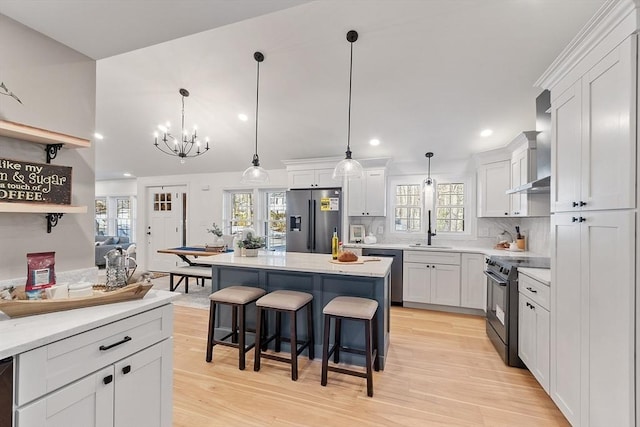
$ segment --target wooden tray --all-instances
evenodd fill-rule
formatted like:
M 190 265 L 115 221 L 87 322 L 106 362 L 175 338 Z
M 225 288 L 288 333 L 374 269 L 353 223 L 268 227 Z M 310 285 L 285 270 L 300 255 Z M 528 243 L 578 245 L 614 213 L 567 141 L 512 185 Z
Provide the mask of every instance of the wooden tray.
M 153 285 L 150 283 L 139 282 L 139 283 L 130 284 L 122 288 L 108 292 L 94 289 L 94 296 L 64 299 L 36 300 L 15 299 L 13 300 L 0 300 L 0 310 L 8 316 L 12 318 L 48 313 L 67 310 L 94 306 L 119 302 L 140 299 L 146 294 Z

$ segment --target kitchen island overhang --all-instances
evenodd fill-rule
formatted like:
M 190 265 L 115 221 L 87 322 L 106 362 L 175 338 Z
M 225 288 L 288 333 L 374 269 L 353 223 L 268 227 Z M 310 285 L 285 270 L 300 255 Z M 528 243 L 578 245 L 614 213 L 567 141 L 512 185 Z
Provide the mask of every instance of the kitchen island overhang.
M 352 296 L 372 299 L 378 302 L 377 316 L 379 349 L 378 356 L 381 370 L 383 369 L 389 344 L 390 290 L 390 275 L 392 260 L 387 258 L 377 259 L 371 262 L 372 257 L 361 257 L 362 264 L 335 264 L 331 262 L 331 255 L 325 254 L 269 252 L 265 251 L 256 257 L 242 257 L 233 252 L 204 258 L 199 261 L 212 265 L 212 292 L 233 285 L 242 285 L 259 287 L 269 292 L 277 290 L 290 290 L 311 293 L 313 298 L 314 338 L 315 354 L 322 354 L 323 317 L 322 310 L 327 303 L 337 296 Z M 343 320 L 341 339 L 344 346 L 356 348 L 364 348 L 364 329 L 361 322 Z M 216 328 L 228 332 L 231 325 L 231 315 L 228 307 L 222 307 L 216 323 Z M 341 355 L 341 361 L 364 366 L 364 356 L 345 353 Z M 251 330 L 255 325 L 255 307 L 250 307 L 247 312 L 248 326 Z M 283 319 L 283 330 L 288 330 L 288 319 Z M 298 323 L 303 326 L 307 320 L 299 316 Z M 269 319 L 270 330 L 273 330 L 273 319 Z M 282 352 L 289 352 L 284 342 Z

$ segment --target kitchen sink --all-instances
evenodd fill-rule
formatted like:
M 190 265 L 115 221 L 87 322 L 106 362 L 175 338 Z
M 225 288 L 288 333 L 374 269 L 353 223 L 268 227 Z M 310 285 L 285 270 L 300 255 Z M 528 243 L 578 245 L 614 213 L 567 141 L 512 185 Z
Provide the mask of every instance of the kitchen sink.
M 414 243 L 409 245 L 409 247 L 414 248 L 423 248 L 430 249 L 428 248 L 435 249 L 452 249 L 452 246 L 432 245 L 428 245 L 425 243 Z

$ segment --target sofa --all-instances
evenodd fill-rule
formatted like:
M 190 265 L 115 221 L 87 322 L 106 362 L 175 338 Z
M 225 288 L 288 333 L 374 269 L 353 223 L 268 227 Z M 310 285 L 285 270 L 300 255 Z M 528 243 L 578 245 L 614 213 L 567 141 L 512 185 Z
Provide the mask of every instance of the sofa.
M 95 265 L 99 267 L 106 266 L 105 256 L 108 251 L 118 247 L 128 251 L 130 256 L 135 257 L 135 244 L 130 241 L 129 237 L 125 236 L 113 236 L 95 235 Z

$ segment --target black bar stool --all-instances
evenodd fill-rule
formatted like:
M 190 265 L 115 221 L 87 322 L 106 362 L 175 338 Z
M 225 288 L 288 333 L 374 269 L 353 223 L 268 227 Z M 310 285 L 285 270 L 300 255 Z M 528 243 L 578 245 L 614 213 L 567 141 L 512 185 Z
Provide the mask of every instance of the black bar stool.
M 256 323 L 254 371 L 259 371 L 261 358 L 266 358 L 291 364 L 291 377 L 294 382 L 298 379 L 298 370 L 297 357 L 306 347 L 308 351 L 309 360 L 314 360 L 314 346 L 313 311 L 312 307 L 313 295 L 303 292 L 283 290 L 278 290 L 265 295 L 256 301 L 257 312 Z M 299 343 L 297 335 L 297 314 L 303 307 L 307 307 L 307 340 Z M 290 358 L 283 357 L 275 354 L 263 353 L 268 343 L 275 339 L 275 353 L 280 352 L 281 341 L 290 342 L 291 350 Z M 263 338 L 263 329 L 266 330 L 266 316 L 262 315 L 270 310 L 276 311 L 276 320 L 275 333 L 271 337 Z M 281 337 L 281 327 L 282 313 L 288 313 L 290 320 L 290 338 Z
M 245 370 L 245 353 L 253 348 L 253 343 L 246 345 L 246 333 L 245 328 L 246 306 L 252 303 L 265 294 L 267 292 L 260 288 L 244 286 L 230 286 L 215 292 L 209 296 L 210 302 L 210 311 L 208 331 L 208 337 L 206 357 L 206 362 L 211 362 L 213 354 L 213 346 L 217 344 L 233 347 L 239 349 L 239 370 Z M 215 313 L 217 304 L 223 304 L 230 305 L 232 310 L 232 323 L 231 332 L 219 339 L 214 338 L 215 326 Z
M 375 370 L 379 372 L 378 351 L 378 343 L 376 313 L 378 306 L 377 301 L 369 299 L 356 297 L 336 297 L 323 308 L 324 320 L 323 351 L 321 385 L 325 387 L 327 383 L 328 371 L 336 372 L 359 377 L 366 378 L 367 382 L 367 393 L 368 397 L 373 397 L 373 386 L 372 363 Z M 365 350 L 350 348 L 341 346 L 341 319 L 358 320 L 363 320 L 365 328 Z M 366 355 L 366 367 L 365 372 L 334 366 L 329 366 L 329 357 L 333 354 L 335 364 L 339 363 L 340 351 Z M 329 339 L 331 323 L 331 319 L 335 319 L 335 334 L 333 346 L 329 350 Z

